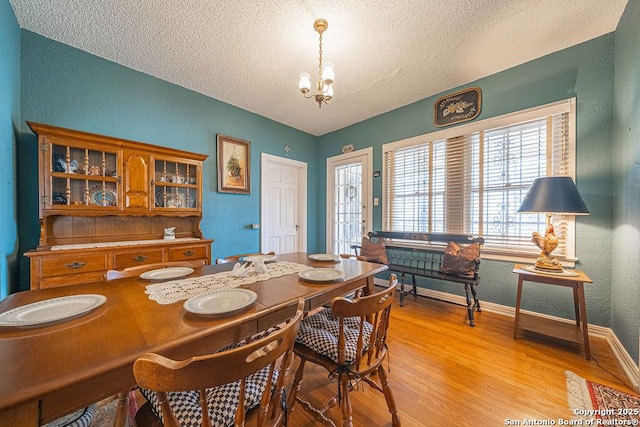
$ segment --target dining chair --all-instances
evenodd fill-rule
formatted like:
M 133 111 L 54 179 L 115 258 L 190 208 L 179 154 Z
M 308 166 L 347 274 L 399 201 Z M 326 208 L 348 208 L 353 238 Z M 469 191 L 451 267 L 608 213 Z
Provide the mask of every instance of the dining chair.
M 350 392 L 362 382 L 383 393 L 392 419 L 392 427 L 401 425 L 394 399 L 383 364 L 387 353 L 386 342 L 390 311 L 397 282 L 397 276 L 392 273 L 387 287 L 379 292 L 352 300 L 342 297 L 337 297 L 332 300 L 331 307 L 309 316 L 302 321 L 293 352 L 301 359 L 294 378 L 288 403 L 291 411 L 297 403 L 324 425 L 336 426 L 324 413 L 338 403 L 342 410 L 343 426 L 353 426 Z M 314 408 L 309 402 L 298 398 L 306 362 L 315 363 L 325 368 L 329 373 L 329 379 L 338 381 L 338 394 L 322 409 Z M 371 378 L 377 375 L 378 381 Z
M 164 268 L 177 267 L 182 267 L 199 268 L 205 265 L 205 260 L 194 260 L 192 261 L 180 261 L 139 265 L 117 270 L 109 270 L 105 272 L 105 280 L 112 280 L 121 278 L 137 276 L 147 271 Z
M 355 259 L 359 261 L 366 261 L 369 260 L 365 257 L 360 255 L 350 254 L 340 254 L 339 256 L 344 259 Z
M 149 271 L 162 268 L 179 267 L 202 268 L 205 264 L 205 260 L 192 260 L 190 261 L 180 261 L 139 265 L 117 270 L 109 270 L 105 272 L 105 280 L 113 280 L 122 278 L 138 276 L 143 273 Z M 126 390 L 118 394 L 117 398 L 115 427 L 124 425 L 126 414 L 126 400 L 130 390 Z
M 266 255 L 275 255 L 275 252 L 271 251 L 272 252 L 264 253 L 251 253 L 235 255 L 228 256 L 224 258 L 219 258 L 216 260 L 216 264 L 229 263 L 234 263 L 239 262 L 240 258 L 247 257 L 245 256 Z
M 265 336 L 249 342 L 242 342 L 216 353 L 177 361 L 152 353 L 147 353 L 136 360 L 133 367 L 134 376 L 142 394 L 149 401 L 141 409 L 151 406 L 155 415 L 166 427 L 191 426 L 243 426 L 247 423 L 258 426 L 275 426 L 286 420 L 288 414 L 284 392 L 287 370 L 291 362 L 293 345 L 303 316 L 304 302 L 302 298 L 298 301 L 296 314 L 284 325 Z

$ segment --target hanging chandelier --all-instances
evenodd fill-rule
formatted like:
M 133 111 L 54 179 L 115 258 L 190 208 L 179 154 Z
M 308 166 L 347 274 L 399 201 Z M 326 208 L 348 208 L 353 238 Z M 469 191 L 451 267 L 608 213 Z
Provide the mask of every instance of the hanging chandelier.
M 305 72 L 300 74 L 299 88 L 305 98 L 309 99 L 313 97 L 321 108 L 323 102 L 326 103 L 333 98 L 333 89 L 332 85 L 334 81 L 334 67 L 332 63 L 327 63 L 323 65 L 322 48 L 322 34 L 328 27 L 328 22 L 323 19 L 317 19 L 314 23 L 314 28 L 319 34 L 319 55 L 318 78 L 316 85 L 317 91 L 315 95 L 311 94 L 307 96 L 311 88 L 310 74 Z

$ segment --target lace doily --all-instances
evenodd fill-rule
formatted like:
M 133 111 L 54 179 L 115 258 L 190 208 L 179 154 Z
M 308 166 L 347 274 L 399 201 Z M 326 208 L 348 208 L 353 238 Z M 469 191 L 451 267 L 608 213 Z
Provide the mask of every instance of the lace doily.
M 302 271 L 311 268 L 307 265 L 289 262 L 266 263 L 267 271 L 259 275 L 254 271 L 249 271 L 242 277 L 235 277 L 231 271 L 227 271 L 198 277 L 187 278 L 149 285 L 146 288 L 145 293 L 149 295 L 149 299 L 153 300 L 161 304 L 169 304 L 203 294 L 214 290 L 235 288 L 241 286 Z

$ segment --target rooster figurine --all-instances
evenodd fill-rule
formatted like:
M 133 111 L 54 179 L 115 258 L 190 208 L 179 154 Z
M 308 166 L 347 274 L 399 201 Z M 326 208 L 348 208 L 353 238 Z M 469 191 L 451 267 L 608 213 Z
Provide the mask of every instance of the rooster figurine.
M 535 264 L 535 268 L 540 270 L 554 272 L 562 272 L 562 266 L 558 260 L 550 254 L 558 246 L 558 239 L 555 235 L 553 225 L 549 223 L 544 236 L 537 232 L 532 232 L 532 242 L 542 250 L 542 251 Z

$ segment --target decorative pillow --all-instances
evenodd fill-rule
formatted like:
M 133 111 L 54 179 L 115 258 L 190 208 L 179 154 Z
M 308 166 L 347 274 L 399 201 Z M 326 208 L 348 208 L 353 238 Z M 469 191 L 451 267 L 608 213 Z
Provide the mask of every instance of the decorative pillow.
M 368 261 L 380 263 L 384 264 L 388 264 L 388 260 L 386 254 L 386 246 L 383 239 L 379 239 L 376 243 L 364 236 L 362 239 L 360 255 L 366 257 Z
M 444 255 L 440 271 L 446 274 L 466 278 L 473 278 L 477 260 L 478 260 L 480 253 L 480 246 L 478 243 L 474 243 L 465 247 L 461 247 L 454 242 L 449 242 L 444 252 Z

